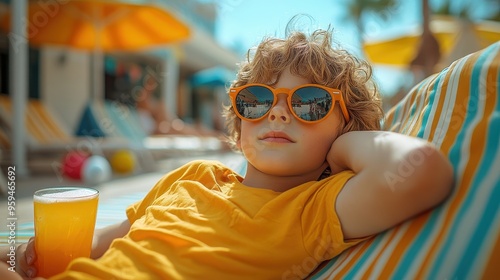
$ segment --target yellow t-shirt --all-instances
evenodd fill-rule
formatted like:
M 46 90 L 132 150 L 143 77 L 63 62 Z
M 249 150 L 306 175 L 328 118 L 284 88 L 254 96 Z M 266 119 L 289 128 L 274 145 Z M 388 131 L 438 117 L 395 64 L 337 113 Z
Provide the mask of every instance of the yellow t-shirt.
M 264 189 L 248 187 L 241 183 L 242 177 L 216 161 L 194 161 L 164 176 L 142 200 L 126 209 L 132 227 L 127 235 L 114 241 L 107 252 L 97 261 L 82 258 L 72 262 L 68 270 L 56 279 L 242 279 L 289 279 L 305 277 L 324 260 L 332 258 L 345 249 L 355 244 L 358 240 L 344 241 L 340 223 L 335 211 L 335 203 L 337 196 L 344 185 L 354 174 L 346 171 L 322 180 L 308 182 L 282 193 Z

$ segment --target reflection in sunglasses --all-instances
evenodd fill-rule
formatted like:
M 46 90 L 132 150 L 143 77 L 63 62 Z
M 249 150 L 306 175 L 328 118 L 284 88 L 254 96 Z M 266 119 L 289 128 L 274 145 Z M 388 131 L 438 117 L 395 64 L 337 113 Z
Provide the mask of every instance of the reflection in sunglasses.
M 256 84 L 249 84 L 244 86 L 230 89 L 230 93 L 233 103 L 233 108 L 240 118 L 246 119 L 252 121 L 258 120 L 264 117 L 276 103 L 276 95 L 279 93 L 284 93 L 288 95 L 287 102 L 290 109 L 293 115 L 300 120 L 306 122 L 316 122 L 321 120 L 330 114 L 333 109 L 335 100 L 339 101 L 343 115 L 348 122 L 349 118 L 348 113 L 339 90 L 333 89 L 319 85 L 303 85 L 293 89 L 274 89 L 266 85 Z

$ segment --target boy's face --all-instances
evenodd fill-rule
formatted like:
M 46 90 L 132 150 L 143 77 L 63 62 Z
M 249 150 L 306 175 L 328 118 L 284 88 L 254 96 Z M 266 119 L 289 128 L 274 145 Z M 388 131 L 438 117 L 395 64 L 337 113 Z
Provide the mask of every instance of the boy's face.
M 278 101 L 265 118 L 254 122 L 242 120 L 241 125 L 241 136 L 239 144 L 243 153 L 250 164 L 263 173 L 279 176 L 284 176 L 314 174 L 320 174 L 327 167 L 326 156 L 333 142 L 338 135 L 339 126 L 341 115 L 338 104 L 335 104 L 334 112 L 320 122 L 312 124 L 302 122 L 296 119 L 289 109 L 285 94 L 278 94 Z M 295 76 L 288 71 L 284 71 L 274 88 L 291 88 L 311 82 L 301 77 Z

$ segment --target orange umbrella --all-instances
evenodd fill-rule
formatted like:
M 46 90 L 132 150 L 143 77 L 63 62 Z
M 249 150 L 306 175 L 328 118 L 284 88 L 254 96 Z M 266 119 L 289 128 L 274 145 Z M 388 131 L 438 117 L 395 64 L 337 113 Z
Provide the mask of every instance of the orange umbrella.
M 450 17 L 439 17 L 431 21 L 430 27 L 440 46 L 440 51 L 444 60 L 448 61 L 451 54 L 456 52 L 460 48 L 468 53 L 455 54 L 453 55 L 465 55 L 471 52 L 476 51 L 500 40 L 500 23 L 496 22 L 478 22 L 476 23 L 460 21 L 458 19 Z M 418 49 L 421 31 L 416 29 L 415 31 L 405 35 L 383 40 L 376 40 L 366 41 L 363 47 L 368 60 L 376 64 L 383 64 L 403 67 L 407 67 L 415 56 Z M 469 49 L 465 45 L 471 46 Z
M 103 90 L 101 83 L 97 82 L 101 77 L 98 69 L 102 69 L 102 52 L 117 51 L 133 51 L 176 42 L 190 37 L 190 31 L 189 27 L 163 8 L 151 5 L 109 0 L 67 0 L 45 1 L 33 0 L 29 2 L 27 15 L 17 19 L 16 30 L 23 23 L 27 23 L 26 34 L 18 34 L 11 32 L 9 36 L 14 49 L 17 41 L 24 50 L 24 40 L 35 46 L 46 45 L 57 45 L 92 51 L 94 55 L 93 87 L 94 95 Z M 10 32 L 11 15 L 7 12 L 0 16 L 0 26 L 5 32 Z M 25 7 L 25 1 L 13 0 L 9 3 L 18 12 Z M 14 156 L 22 172 L 24 168 L 23 156 L 19 157 Z M 17 143 L 14 149 L 15 155 L 25 154 Z M 14 112 L 22 112 L 22 102 L 18 102 Z M 23 135 L 21 127 L 17 128 L 15 135 Z M 12 68 L 22 68 L 19 64 Z M 20 83 L 16 82 L 18 89 Z M 0 8 L 0 12 L 6 10 Z
M 117 50 L 124 51 L 133 51 L 155 46 L 167 44 L 180 41 L 189 37 L 190 33 L 189 27 L 165 9 L 154 5 L 126 3 L 122 1 L 102 0 L 68 0 L 64 1 L 29 1 L 27 36 L 30 44 L 37 46 L 46 44 L 68 46 L 74 48 L 88 50 L 101 50 L 105 52 Z M 10 16 L 6 15 L 1 20 L 1 26 L 9 31 Z
M 116 0 L 81 0 L 37 1 L 33 0 L 29 2 L 27 20 L 28 24 L 26 36 L 30 45 L 38 46 L 43 45 L 56 45 L 92 51 L 93 57 L 92 85 L 93 89 L 91 96 L 102 96 L 103 88 L 101 73 L 102 65 L 102 53 L 113 51 L 135 51 L 174 43 L 186 39 L 190 36 L 190 30 L 188 26 L 165 9 L 155 5 L 130 3 Z M 0 24 L 9 31 L 10 17 L 8 14 L 1 19 Z M 12 33 L 11 37 L 14 43 L 18 35 Z

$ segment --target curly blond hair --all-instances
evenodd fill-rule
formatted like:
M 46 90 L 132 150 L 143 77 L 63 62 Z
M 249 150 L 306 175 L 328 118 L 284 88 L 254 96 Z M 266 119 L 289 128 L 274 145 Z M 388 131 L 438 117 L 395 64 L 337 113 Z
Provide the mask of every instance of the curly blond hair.
M 232 82 L 231 87 L 241 86 L 250 83 L 261 83 L 271 85 L 276 84 L 282 72 L 289 68 L 292 74 L 302 77 L 314 83 L 341 90 L 351 120 L 347 122 L 342 118 L 340 135 L 349 131 L 372 130 L 379 130 L 383 114 L 380 97 L 376 86 L 372 79 L 372 67 L 365 61 L 357 58 L 344 49 L 334 48 L 332 44 L 332 31 L 328 30 L 316 30 L 309 37 L 302 32 L 296 31 L 289 34 L 286 39 L 272 38 L 266 38 L 254 49 L 250 49 L 247 53 L 246 60 L 242 62 L 235 81 Z M 225 117 L 229 144 L 238 151 L 236 144 L 240 137 L 241 121 L 234 112 L 231 105 L 225 107 L 223 112 Z

